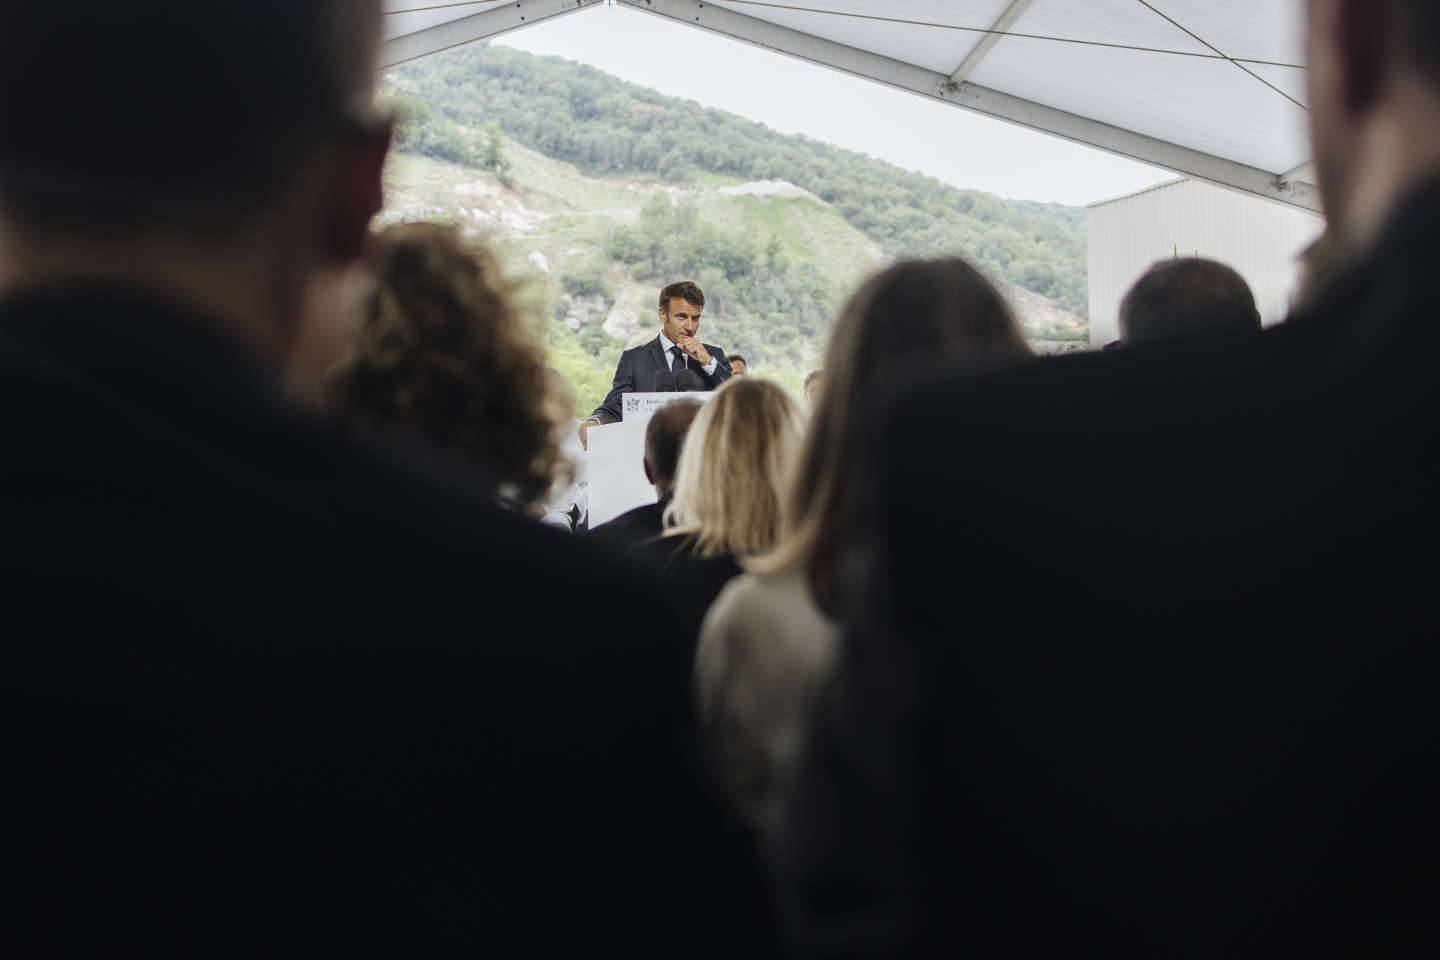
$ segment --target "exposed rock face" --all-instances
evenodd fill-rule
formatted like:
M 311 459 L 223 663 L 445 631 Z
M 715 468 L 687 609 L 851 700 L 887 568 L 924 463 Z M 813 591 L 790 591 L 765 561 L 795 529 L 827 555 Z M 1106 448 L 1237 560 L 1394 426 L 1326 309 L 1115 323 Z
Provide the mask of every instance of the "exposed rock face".
M 782 180 L 759 180 L 733 186 L 719 187 L 716 192 L 722 195 L 736 195 L 803 197 L 822 202 L 816 195 L 792 183 Z
M 655 297 L 659 291 L 633 282 L 623 284 L 617 292 L 616 300 L 607 315 L 603 329 L 609 335 L 626 341 L 627 346 L 633 346 L 650 339 L 658 330 L 659 325 L 655 310 Z
M 577 332 L 597 322 L 604 324 L 608 323 L 607 308 L 609 304 L 605 297 L 601 295 L 581 296 L 583 295 L 560 294 L 560 310 L 556 313 L 563 316 L 565 325 L 572 331 Z M 610 332 L 607 325 L 606 332 Z
M 504 186 L 487 176 L 454 183 L 423 180 L 407 184 L 407 189 L 391 189 L 387 191 L 385 209 L 375 218 L 378 227 L 399 223 L 429 221 L 455 224 L 468 236 L 484 236 L 499 240 L 509 240 L 532 234 L 549 218 L 549 214 L 529 207 L 520 193 Z M 447 165 L 434 165 L 438 169 L 464 169 Z

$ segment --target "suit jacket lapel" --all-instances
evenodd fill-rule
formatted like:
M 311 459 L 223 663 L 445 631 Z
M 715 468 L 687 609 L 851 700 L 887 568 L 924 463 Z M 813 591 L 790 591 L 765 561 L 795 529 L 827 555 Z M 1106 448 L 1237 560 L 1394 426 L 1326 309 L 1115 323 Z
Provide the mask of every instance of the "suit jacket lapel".
M 651 342 L 651 352 L 657 363 L 657 370 L 664 370 L 668 371 L 670 368 L 669 358 L 665 356 L 659 335 Z

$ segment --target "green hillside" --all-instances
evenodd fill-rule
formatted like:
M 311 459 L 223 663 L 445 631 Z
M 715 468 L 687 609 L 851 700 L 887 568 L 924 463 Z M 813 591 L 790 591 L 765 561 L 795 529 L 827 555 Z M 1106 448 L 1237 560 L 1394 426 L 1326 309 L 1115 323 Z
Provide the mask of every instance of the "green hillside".
M 1083 209 L 1002 199 L 981 192 L 957 189 L 932 178 L 801 136 L 785 136 L 744 118 L 627 83 L 591 67 L 496 46 L 474 45 L 407 65 L 393 73 L 393 87 L 414 113 L 410 144 L 420 152 L 466 163 L 470 155 L 459 126 L 478 129 L 493 122 L 510 138 L 592 174 L 655 178 L 681 185 L 717 175 L 739 181 L 783 179 L 815 194 L 894 257 L 959 252 L 995 278 L 1022 286 L 1082 315 L 1087 308 Z
M 806 196 L 735 196 L 592 177 L 507 140 L 508 186 L 492 171 L 404 152 L 394 154 L 387 170 L 387 206 L 379 221 L 426 220 L 451 223 L 489 242 L 519 286 L 551 348 L 551 359 L 577 392 L 577 406 L 587 412 L 603 397 L 620 350 L 655 336 L 655 295 L 662 284 L 678 276 L 694 277 L 708 294 L 703 336 L 747 356 L 757 370 L 797 391 L 803 374 L 819 364 L 826 330 L 836 308 L 855 283 L 884 260 L 880 249 L 827 205 Z M 737 258 L 736 251 L 754 248 L 754 265 Z
M 1085 320 L 1055 301 L 1054 277 L 1078 275 L 1080 301 L 1084 299 L 1083 210 L 1009 201 L 951 186 L 804 138 L 780 136 L 758 124 L 621 82 L 588 67 L 502 48 L 475 46 L 421 61 L 390 74 L 386 83 L 404 118 L 387 176 L 387 206 L 381 222 L 424 219 L 450 222 L 492 244 L 521 285 L 555 364 L 575 388 L 578 411 L 588 412 L 604 393 L 620 349 L 654 336 L 655 291 L 671 279 L 694 278 L 708 294 L 703 336 L 749 358 L 756 370 L 796 390 L 803 373 L 817 365 L 834 311 L 861 278 L 894 255 L 961 251 L 1002 282 L 1039 349 L 1067 348 L 1086 339 Z M 699 122 L 713 131 L 682 169 L 656 151 Z M 628 125 L 649 123 L 638 136 Z

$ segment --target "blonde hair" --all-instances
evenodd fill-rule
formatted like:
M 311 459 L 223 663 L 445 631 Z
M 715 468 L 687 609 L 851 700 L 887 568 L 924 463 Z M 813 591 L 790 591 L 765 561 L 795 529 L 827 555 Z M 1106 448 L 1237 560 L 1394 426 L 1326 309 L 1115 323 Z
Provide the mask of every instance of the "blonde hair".
M 805 416 L 797 402 L 775 383 L 757 378 L 731 378 L 700 410 L 689 432 L 680 457 L 673 499 L 665 513 L 666 534 L 693 536 L 693 553 L 702 557 L 728 553 L 751 555 L 773 548 L 780 528 L 783 481 L 798 450 Z
M 876 471 L 871 431 L 866 427 L 872 405 L 888 385 L 933 370 L 978 372 L 1020 362 L 1032 355 L 1018 323 L 998 290 L 978 271 L 958 257 L 901 261 L 866 280 L 847 301 L 835 324 L 821 369 L 825 378 L 793 472 L 786 479 L 782 538 L 773 553 L 747 561 L 747 569 L 761 575 L 803 572 L 817 607 L 831 618 L 844 620 L 853 583 L 864 575 L 864 546 L 869 537 L 868 483 Z

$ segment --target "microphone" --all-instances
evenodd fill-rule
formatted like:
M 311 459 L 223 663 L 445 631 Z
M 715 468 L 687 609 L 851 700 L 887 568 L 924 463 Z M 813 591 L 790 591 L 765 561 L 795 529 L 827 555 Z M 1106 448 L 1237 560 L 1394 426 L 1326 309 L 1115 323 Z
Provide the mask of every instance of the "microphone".
M 690 357 L 688 352 L 682 352 L 684 366 L 683 370 L 675 374 L 675 390 L 680 391 L 694 391 L 703 390 L 704 386 L 699 374 L 689 368 Z
M 653 392 L 674 392 L 677 388 L 677 376 L 667 370 L 657 370 L 654 376 L 653 385 Z

